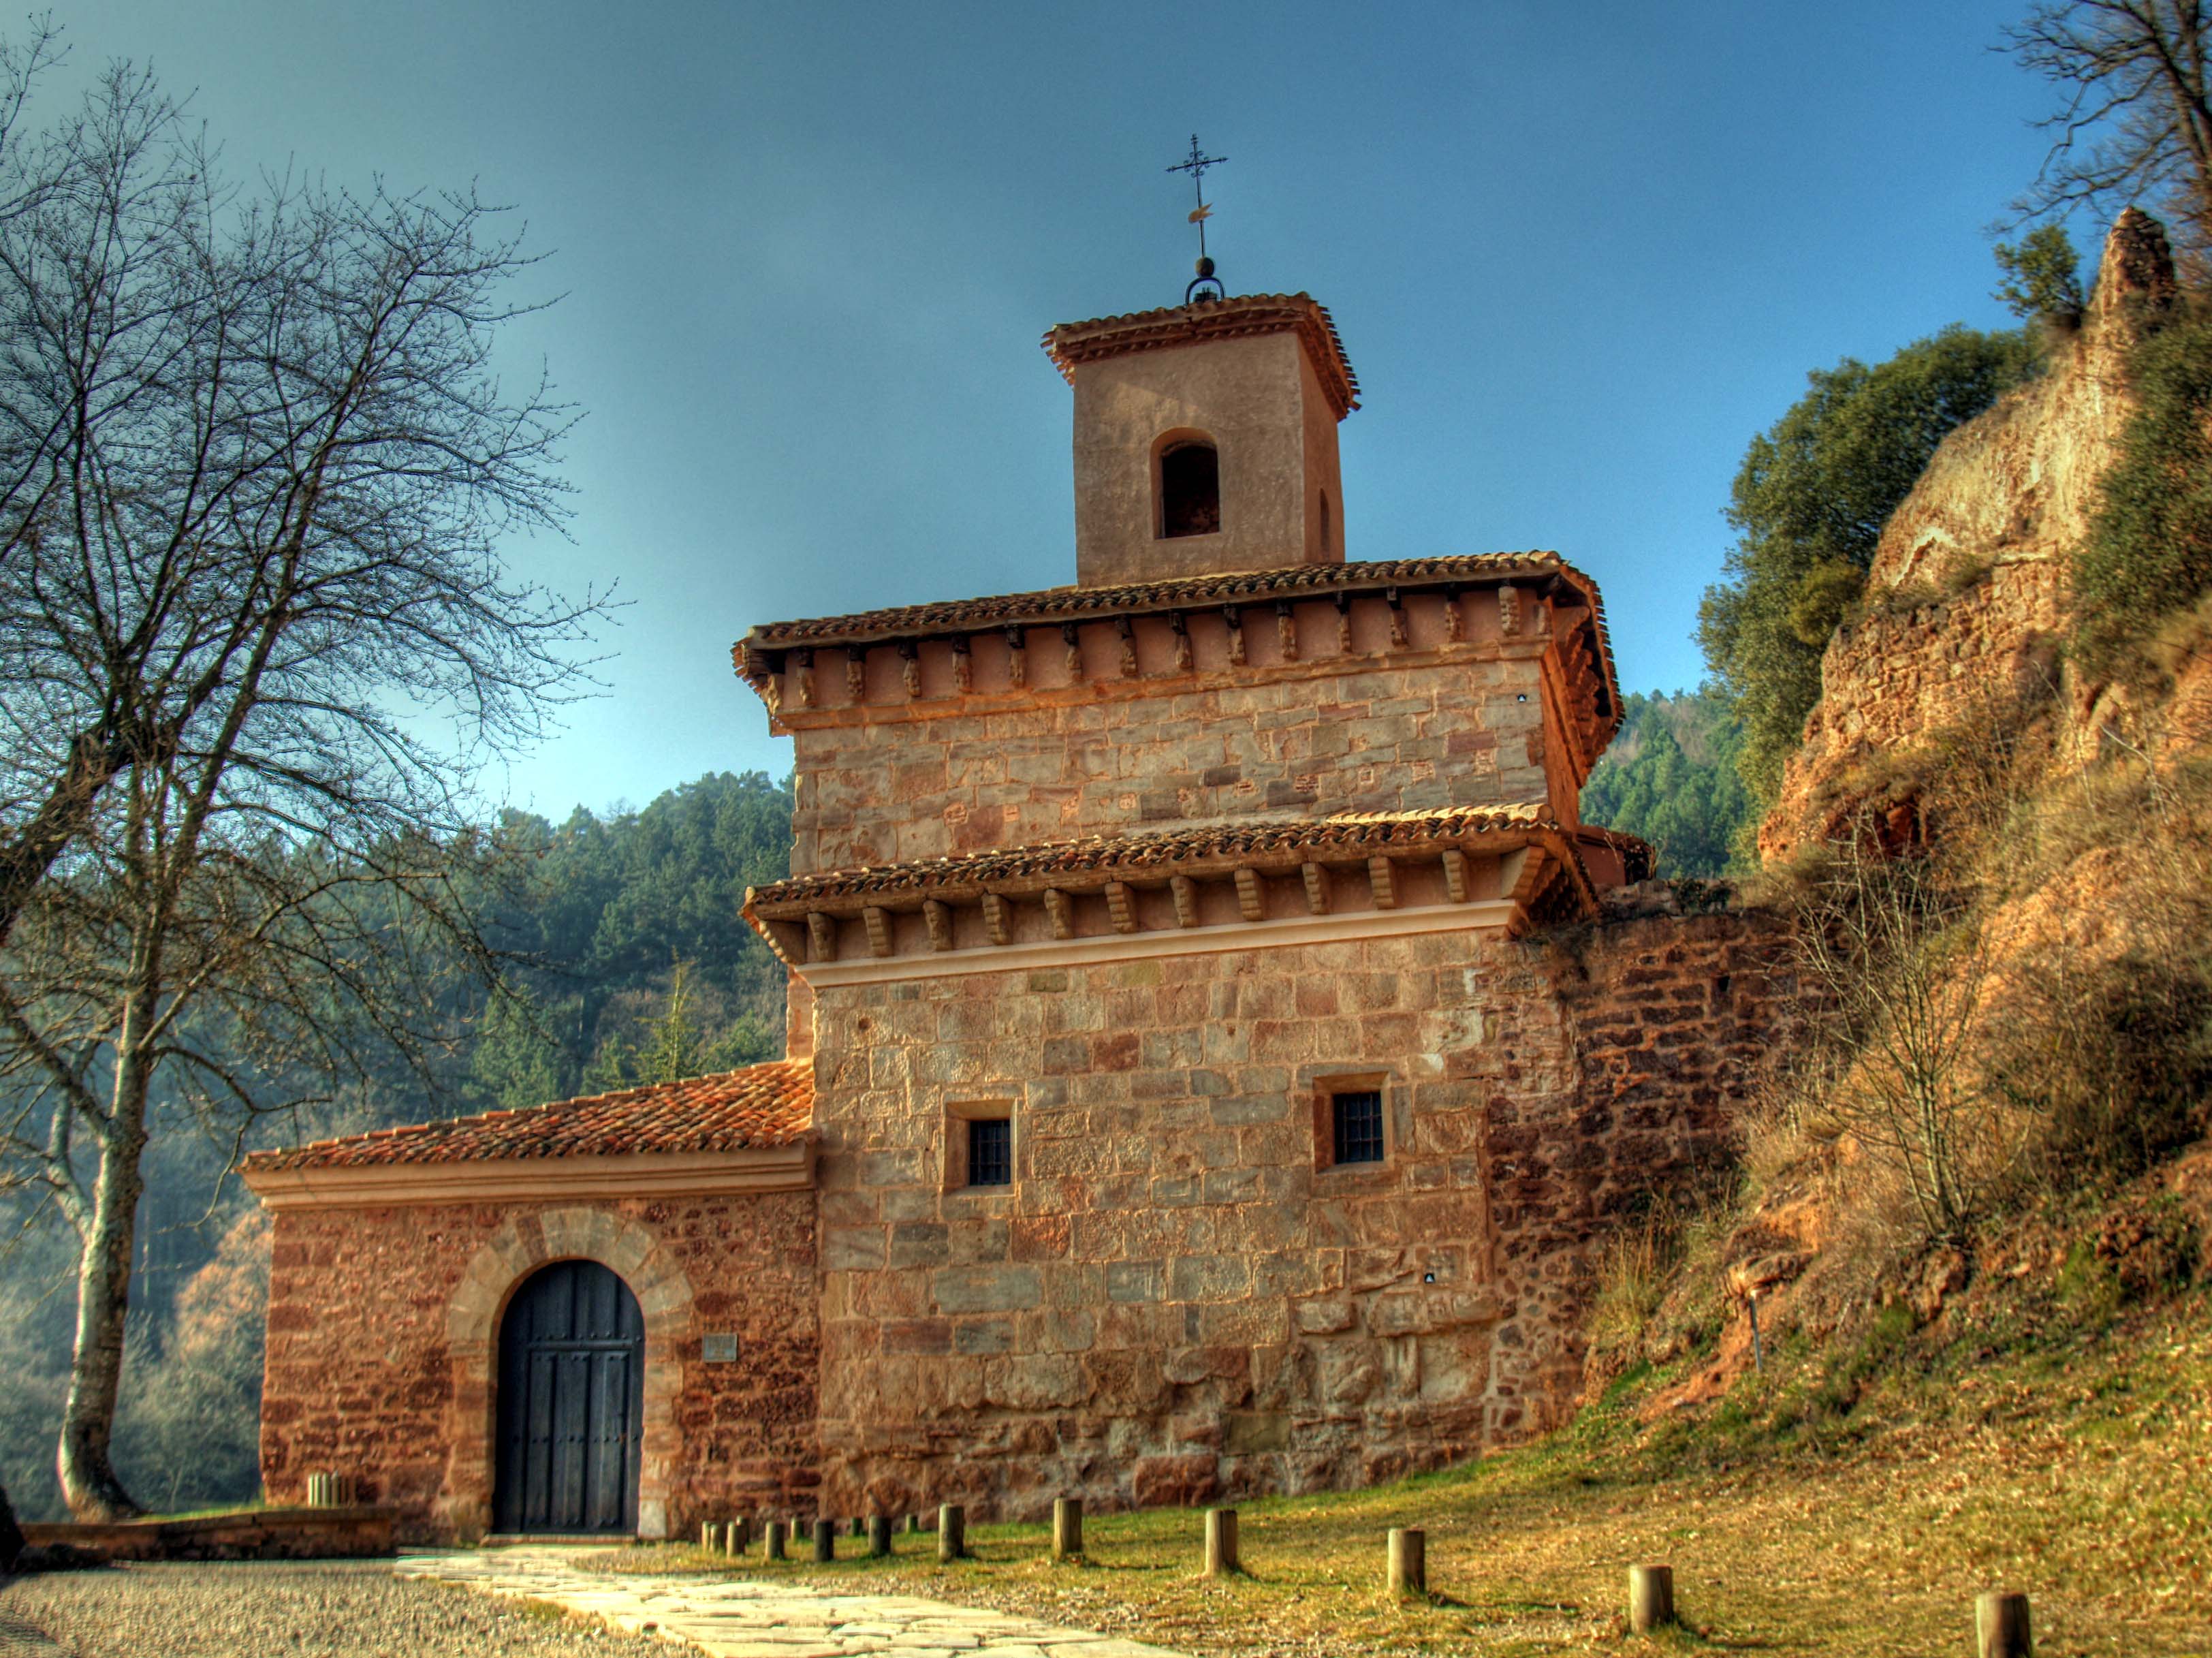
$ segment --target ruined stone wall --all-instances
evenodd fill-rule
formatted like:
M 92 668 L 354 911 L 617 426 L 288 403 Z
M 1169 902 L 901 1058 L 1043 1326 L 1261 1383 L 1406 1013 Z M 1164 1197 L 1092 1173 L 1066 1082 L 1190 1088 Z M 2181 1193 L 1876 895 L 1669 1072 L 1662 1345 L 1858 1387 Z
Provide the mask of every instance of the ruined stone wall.
M 271 1503 L 303 1503 L 309 1473 L 350 1473 L 358 1501 L 398 1508 L 401 1541 L 447 1542 L 482 1534 L 490 1518 L 497 1316 L 516 1285 L 541 1264 L 563 1259 L 596 1259 L 617 1271 L 638 1296 L 647 1323 L 640 1527 L 648 1535 L 684 1535 L 702 1518 L 787 1506 L 813 1484 L 817 1335 L 811 1192 L 735 1197 L 283 1210 L 274 1222 L 261 1438 L 264 1485 Z M 703 1365 L 699 1336 L 707 1328 L 738 1334 L 737 1363 Z
M 1041 644 L 1030 649 L 1030 689 L 1018 698 L 988 696 L 1005 649 L 993 637 L 978 643 L 969 670 L 979 694 L 894 719 L 880 706 L 789 716 L 795 741 L 794 874 L 1240 817 L 1412 809 L 1550 799 L 1563 824 L 1576 820 L 1576 786 L 1556 733 L 1547 733 L 1545 607 L 1528 600 L 1527 637 L 1481 639 L 1481 628 L 1497 629 L 1495 595 L 1472 592 L 1459 599 L 1471 643 L 1445 645 L 1442 597 L 1413 594 L 1405 606 L 1409 648 L 1389 649 L 1389 611 L 1377 600 L 1352 607 L 1352 653 L 1340 654 L 1335 613 L 1325 603 L 1299 607 L 1299 659 L 1279 660 L 1268 613 L 1256 611 L 1247 628 L 1249 664 L 1230 669 L 1222 623 L 1209 614 L 1189 621 L 1190 674 L 1124 679 L 1109 661 L 1074 677 Z M 1148 662 L 1174 655 L 1165 623 L 1143 618 L 1131 645 Z M 1121 649 L 1111 629 L 1091 628 L 1083 648 L 1109 655 Z
M 1546 1183 L 1519 1192 L 1518 1213 L 1538 1230 L 1558 1221 L 1575 1228 L 1615 1216 L 1674 1182 L 1701 1183 L 1726 1172 L 1736 1157 L 1739 1122 L 1765 1065 L 1789 1054 L 1805 1030 L 1787 922 L 1771 911 L 1729 908 L 1681 914 L 1668 883 L 1654 881 L 1615 894 L 1607 918 L 1595 925 L 1561 930 L 1532 944 L 1544 982 L 1560 1000 L 1576 1052 L 1577 1105 L 1571 1137 L 1537 1120 L 1509 1139 L 1504 1122 L 1493 1125 L 1493 1140 L 1520 1177 L 1539 1167 Z
M 1770 1015 L 1772 936 L 1762 923 L 1724 916 L 1636 920 L 1547 942 L 1454 932 L 822 990 L 817 993 L 817 1114 L 822 1144 L 823 1498 L 832 1512 L 965 1500 L 986 1515 L 1036 1515 L 1060 1493 L 1111 1508 L 1360 1484 L 1449 1462 L 1559 1424 L 1578 1394 L 1590 1243 L 1654 1186 L 1683 1178 L 1723 1148 Z M 1330 1169 L 1317 1095 L 1354 1077 L 1382 1087 L 1392 1145 L 1383 1165 Z M 1010 1189 L 947 1189 L 961 1112 L 1004 1110 L 1015 1122 L 1016 1180 Z
M 2090 313 L 2078 332 L 2056 341 L 2046 372 L 1945 439 L 1918 483 L 1886 524 L 1867 582 L 1864 619 L 1840 629 L 1822 659 L 1820 699 L 1807 720 L 1803 747 L 1789 760 L 1778 800 L 1759 835 L 1762 859 L 1784 859 L 1832 834 L 1858 801 L 1869 764 L 1948 728 L 1985 717 L 1990 704 L 2049 685 L 2065 615 L 2065 564 L 2086 531 L 2100 482 L 2134 405 L 2127 381 L 2127 355 L 2175 293 L 2171 261 L 2156 222 L 2130 209 L 2107 240 Z M 2096 687 L 2073 687 L 2078 701 L 2094 702 Z

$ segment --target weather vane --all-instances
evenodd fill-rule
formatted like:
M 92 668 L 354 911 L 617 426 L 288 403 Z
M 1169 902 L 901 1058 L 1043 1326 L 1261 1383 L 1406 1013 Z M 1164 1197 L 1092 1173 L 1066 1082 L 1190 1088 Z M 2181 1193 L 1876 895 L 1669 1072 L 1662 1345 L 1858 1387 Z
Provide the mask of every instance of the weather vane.
M 1201 288 L 1210 288 L 1215 299 L 1225 298 L 1225 289 L 1215 276 L 1215 265 L 1206 252 L 1206 222 L 1213 210 L 1205 200 L 1201 180 L 1206 168 L 1225 162 L 1228 158 L 1206 155 L 1201 150 L 1196 133 L 1192 134 L 1189 158 L 1165 170 L 1171 172 L 1188 172 L 1193 175 L 1195 204 L 1188 219 L 1198 228 L 1200 255 L 1195 266 L 1197 276 L 1186 290 L 1185 303 L 1189 303 Z

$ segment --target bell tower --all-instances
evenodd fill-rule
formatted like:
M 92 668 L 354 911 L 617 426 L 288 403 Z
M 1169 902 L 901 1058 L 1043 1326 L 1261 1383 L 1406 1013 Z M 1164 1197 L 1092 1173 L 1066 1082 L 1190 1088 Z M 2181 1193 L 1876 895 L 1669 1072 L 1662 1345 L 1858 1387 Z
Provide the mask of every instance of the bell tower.
M 1073 460 L 1079 584 L 1094 588 L 1205 574 L 1342 563 L 1345 556 L 1337 425 L 1358 404 L 1358 386 L 1327 309 L 1304 294 L 1218 298 L 1199 296 L 1180 307 L 1057 326 L 1044 338 L 1044 348 L 1074 390 Z

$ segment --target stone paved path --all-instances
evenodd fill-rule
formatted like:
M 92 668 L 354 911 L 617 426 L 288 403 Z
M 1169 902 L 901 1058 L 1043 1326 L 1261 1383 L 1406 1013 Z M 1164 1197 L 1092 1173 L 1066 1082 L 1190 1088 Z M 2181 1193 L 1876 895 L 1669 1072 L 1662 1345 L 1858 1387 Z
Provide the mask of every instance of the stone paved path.
M 915 1596 L 837 1593 L 802 1585 L 700 1576 L 618 1576 L 583 1571 L 574 1563 L 578 1550 L 550 1546 L 517 1546 L 488 1550 L 402 1555 L 395 1569 L 398 1574 L 460 1583 L 497 1595 L 546 1601 L 601 1618 L 626 1633 L 652 1632 L 684 1640 L 713 1658 L 850 1658 L 874 1653 L 925 1658 L 1182 1658 L 1170 1649 L 994 1611 L 957 1607 Z

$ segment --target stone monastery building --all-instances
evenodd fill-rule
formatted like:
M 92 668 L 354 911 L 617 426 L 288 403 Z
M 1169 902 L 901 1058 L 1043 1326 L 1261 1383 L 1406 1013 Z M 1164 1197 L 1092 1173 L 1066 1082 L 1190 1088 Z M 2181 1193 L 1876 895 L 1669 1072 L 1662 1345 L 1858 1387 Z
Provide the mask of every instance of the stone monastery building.
M 261 1458 L 271 1501 L 299 1501 L 311 1473 L 341 1472 L 421 1539 L 528 1532 L 684 1534 L 704 1518 L 902 1513 L 952 1499 L 981 1517 L 1034 1517 L 1064 1493 L 1106 1509 L 1353 1484 L 1458 1460 L 1557 1423 L 1577 1397 L 1589 1243 L 1606 1217 L 1717 1149 L 1753 1036 L 1770 951 L 1732 917 L 1608 923 L 1606 894 L 1646 875 L 1641 845 L 1578 824 L 1578 793 L 1621 711 L 1597 589 L 1549 552 L 1346 563 L 1337 433 L 1358 387 L 1328 311 L 1304 295 L 1223 298 L 1053 328 L 1043 344 L 1074 397 L 1075 586 L 755 627 L 735 649 L 737 671 L 796 747 L 793 875 L 750 893 L 743 916 L 790 969 L 787 1058 L 730 1074 L 257 1154 L 246 1176 L 275 1217 Z

